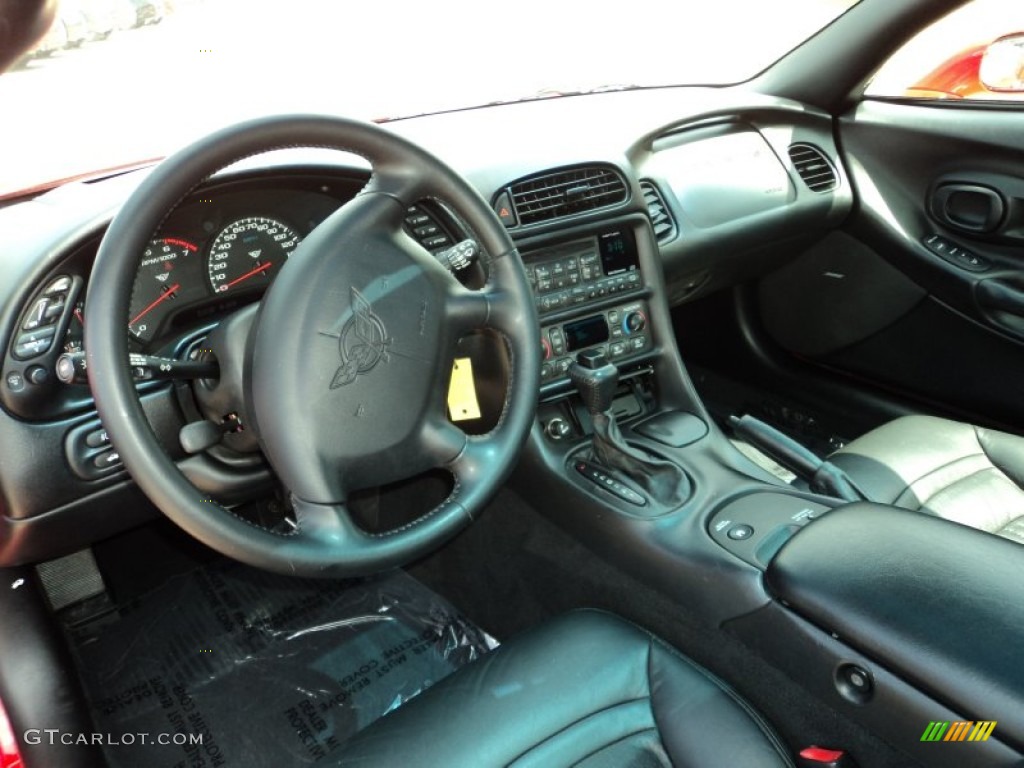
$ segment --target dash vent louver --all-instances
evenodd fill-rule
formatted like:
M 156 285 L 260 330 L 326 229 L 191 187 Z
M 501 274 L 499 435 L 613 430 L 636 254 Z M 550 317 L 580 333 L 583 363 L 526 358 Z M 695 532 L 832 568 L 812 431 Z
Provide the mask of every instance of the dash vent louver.
M 793 164 L 798 173 L 808 188 L 815 192 L 824 193 L 834 190 L 838 185 L 838 178 L 832 165 L 821 150 L 813 145 L 801 143 L 795 143 L 789 147 L 788 153 Z
M 653 182 L 646 180 L 641 180 L 640 186 L 658 243 L 667 242 L 676 234 L 676 227 L 661 192 Z
M 509 185 L 508 191 L 520 225 L 528 225 L 618 205 L 626 202 L 629 196 L 628 188 L 622 176 L 613 168 L 604 166 L 579 166 L 550 171 L 524 178 Z

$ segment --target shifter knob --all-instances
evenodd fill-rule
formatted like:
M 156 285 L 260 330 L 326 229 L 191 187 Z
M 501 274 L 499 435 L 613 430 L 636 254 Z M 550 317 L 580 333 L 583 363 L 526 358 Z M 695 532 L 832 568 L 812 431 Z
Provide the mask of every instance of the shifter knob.
M 617 367 L 608 361 L 604 353 L 598 350 L 585 350 L 578 355 L 576 361 L 569 367 L 569 376 L 591 415 L 610 411 L 618 383 L 619 373 Z

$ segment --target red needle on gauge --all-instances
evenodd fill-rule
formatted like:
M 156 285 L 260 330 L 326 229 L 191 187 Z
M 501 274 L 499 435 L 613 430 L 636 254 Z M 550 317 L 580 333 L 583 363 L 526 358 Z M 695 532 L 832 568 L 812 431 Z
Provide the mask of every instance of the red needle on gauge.
M 171 286 L 155 300 L 138 314 L 135 318 L 130 321 L 129 325 L 134 325 L 152 310 L 164 301 L 169 298 L 177 291 L 180 289 L 180 284 L 175 283 L 175 284 Z
M 219 290 L 222 292 L 239 283 L 251 277 L 264 271 L 272 266 L 272 262 L 268 261 L 258 266 L 250 271 L 222 286 Z

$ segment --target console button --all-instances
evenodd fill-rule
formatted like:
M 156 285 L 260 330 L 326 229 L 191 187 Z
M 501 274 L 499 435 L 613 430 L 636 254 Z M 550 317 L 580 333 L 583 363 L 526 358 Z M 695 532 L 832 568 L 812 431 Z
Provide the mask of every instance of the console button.
M 638 493 L 621 482 L 612 477 L 599 467 L 584 461 L 576 461 L 574 465 L 577 471 L 587 479 L 621 499 L 637 506 L 646 506 L 646 499 Z
M 29 383 L 36 385 L 40 385 L 46 382 L 49 377 L 49 373 L 47 369 L 39 365 L 33 365 L 26 370 L 25 377 Z
M 97 448 L 109 444 L 109 437 L 105 429 L 99 429 L 87 434 L 85 438 L 86 445 L 90 448 Z
M 19 371 L 11 371 L 6 374 L 5 381 L 8 388 L 9 389 L 14 392 L 18 392 L 24 389 L 25 383 L 23 376 Z
M 572 360 L 569 358 L 562 358 L 556 362 L 556 369 L 559 374 L 566 374 L 571 366 Z
M 423 240 L 423 245 L 432 250 L 438 248 L 452 244 L 447 234 L 440 234 Z
M 50 304 L 50 299 L 44 297 L 37 300 L 33 306 L 21 328 L 26 331 L 31 331 L 46 323 L 46 314 Z
M 119 465 L 121 461 L 118 453 L 112 450 L 107 450 L 95 456 L 92 461 L 93 466 L 101 470 L 113 467 Z
M 627 345 L 623 342 L 612 342 L 609 347 L 609 355 L 613 358 L 620 357 L 626 354 L 627 350 Z
M 545 280 L 551 278 L 551 270 L 549 265 L 538 265 L 535 269 L 535 274 L 538 280 Z
M 64 309 L 65 303 L 65 298 L 62 294 L 50 299 L 50 302 L 44 314 L 45 324 L 52 323 L 60 317 Z
M 750 525 L 743 524 L 739 524 L 732 527 L 728 530 L 726 535 L 730 539 L 738 541 L 746 540 L 752 537 L 754 530 Z
M 642 350 L 646 346 L 647 338 L 642 335 L 635 337 L 631 338 L 629 342 L 632 349 L 636 351 Z
M 13 352 L 14 357 L 22 360 L 32 358 L 42 354 L 48 351 L 51 345 L 51 340 L 47 339 L 41 339 L 24 343 L 20 343 L 15 346 Z
M 541 367 L 541 376 L 542 380 L 550 378 L 554 373 L 554 369 L 552 365 L 547 363 L 543 363 Z
M 67 276 L 61 276 L 53 280 L 50 285 L 48 285 L 44 292 L 46 295 L 50 295 L 67 292 L 71 286 L 71 278 Z

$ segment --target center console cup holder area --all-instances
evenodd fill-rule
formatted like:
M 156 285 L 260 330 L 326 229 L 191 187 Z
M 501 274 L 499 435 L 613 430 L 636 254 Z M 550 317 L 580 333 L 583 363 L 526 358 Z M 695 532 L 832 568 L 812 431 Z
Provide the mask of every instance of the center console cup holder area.
M 755 492 L 731 501 L 720 508 L 711 516 L 708 525 L 708 533 L 719 545 L 740 559 L 761 569 L 765 568 L 787 540 L 808 523 L 828 512 L 832 508 L 817 500 L 812 500 L 793 494 L 777 492 Z

